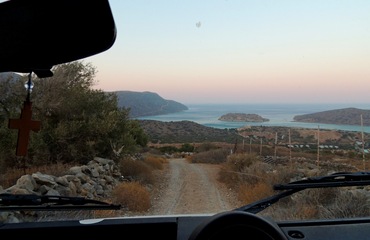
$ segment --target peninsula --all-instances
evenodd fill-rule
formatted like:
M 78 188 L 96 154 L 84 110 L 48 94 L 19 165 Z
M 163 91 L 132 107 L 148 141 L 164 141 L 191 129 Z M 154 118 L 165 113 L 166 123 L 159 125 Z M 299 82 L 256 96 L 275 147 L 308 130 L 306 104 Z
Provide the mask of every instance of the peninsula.
M 361 114 L 363 118 L 363 126 L 370 126 L 370 110 L 361 109 L 355 108 L 344 108 L 342 109 L 338 109 L 319 112 L 313 113 L 308 114 L 298 115 L 293 118 L 294 121 L 299 122 L 318 123 L 333 124 L 356 125 L 361 125 Z

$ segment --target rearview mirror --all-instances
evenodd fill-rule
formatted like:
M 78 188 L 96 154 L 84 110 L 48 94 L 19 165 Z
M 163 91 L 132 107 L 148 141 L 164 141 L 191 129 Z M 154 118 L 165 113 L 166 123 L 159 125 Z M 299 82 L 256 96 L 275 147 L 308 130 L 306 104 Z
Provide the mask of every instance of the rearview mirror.
M 13 72 L 28 73 L 33 72 L 39 77 L 49 77 L 53 75 L 51 69 L 54 65 L 77 60 L 91 56 L 102 52 L 110 48 L 116 40 L 116 29 L 113 17 L 108 0 L 10 0 L 0 4 L 0 72 Z

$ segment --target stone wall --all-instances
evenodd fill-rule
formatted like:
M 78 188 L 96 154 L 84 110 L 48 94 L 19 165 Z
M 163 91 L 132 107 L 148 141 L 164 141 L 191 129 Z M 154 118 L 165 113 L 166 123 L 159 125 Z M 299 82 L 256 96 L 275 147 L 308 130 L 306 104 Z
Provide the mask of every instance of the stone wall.
M 24 175 L 17 180 L 16 184 L 6 189 L 0 189 L 0 193 L 23 194 L 51 195 L 56 196 L 68 196 L 72 197 L 79 196 L 85 197 L 91 199 L 102 199 L 110 195 L 111 191 L 120 181 L 122 177 L 116 164 L 112 160 L 96 157 L 86 165 L 73 167 L 68 170 L 64 176 L 60 176 L 58 177 L 41 173 L 39 172 L 29 175 Z M 0 222 L 19 222 L 19 219 L 15 217 L 15 214 L 11 212 L 0 212 Z

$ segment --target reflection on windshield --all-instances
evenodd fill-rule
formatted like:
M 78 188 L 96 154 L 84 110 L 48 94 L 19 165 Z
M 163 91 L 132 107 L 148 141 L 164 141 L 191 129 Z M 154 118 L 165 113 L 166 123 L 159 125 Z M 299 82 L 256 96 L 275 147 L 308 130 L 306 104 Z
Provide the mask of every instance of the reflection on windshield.
M 39 78 L 34 74 L 0 73 L 0 193 L 32 197 L 15 203 L 4 197 L 0 202 L 0 222 L 47 221 L 58 219 L 81 219 L 125 216 L 193 214 L 211 214 L 243 207 L 279 193 L 273 185 L 341 172 L 369 171 L 370 107 L 368 96 L 370 71 L 368 67 L 370 34 L 368 30 L 370 3 L 359 1 L 344 2 L 282 1 L 277 2 L 257 1 L 190 1 L 179 3 L 167 1 L 144 2 L 111 0 L 110 3 L 117 27 L 117 38 L 112 48 L 100 54 L 81 60 L 53 66 L 53 77 Z M 257 213 L 278 220 L 347 218 L 369 216 L 370 210 L 367 202 L 368 186 L 343 186 L 301 190 L 280 200 Z M 59 196 L 68 209 L 34 211 L 30 206 L 50 207 L 50 203 L 34 196 Z M 82 198 L 117 209 L 90 209 L 67 201 L 62 197 Z

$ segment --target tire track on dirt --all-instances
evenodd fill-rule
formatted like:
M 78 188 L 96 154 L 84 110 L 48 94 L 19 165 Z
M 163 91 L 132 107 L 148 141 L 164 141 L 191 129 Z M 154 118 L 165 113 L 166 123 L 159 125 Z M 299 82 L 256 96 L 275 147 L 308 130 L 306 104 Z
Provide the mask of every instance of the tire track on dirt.
M 152 213 L 158 215 L 204 213 L 215 213 L 232 209 L 238 207 L 231 203 L 232 197 L 225 187 L 217 181 L 217 177 L 220 166 L 213 164 L 194 164 L 190 163 L 184 158 L 169 159 L 168 167 L 165 174 L 161 175 L 163 181 L 158 194 L 153 202 Z

